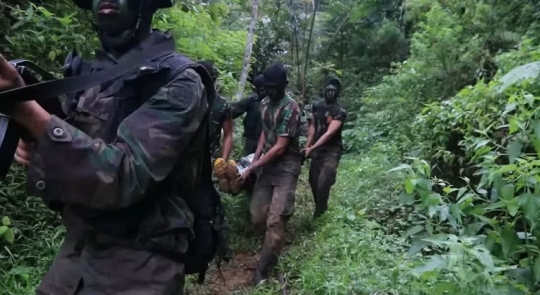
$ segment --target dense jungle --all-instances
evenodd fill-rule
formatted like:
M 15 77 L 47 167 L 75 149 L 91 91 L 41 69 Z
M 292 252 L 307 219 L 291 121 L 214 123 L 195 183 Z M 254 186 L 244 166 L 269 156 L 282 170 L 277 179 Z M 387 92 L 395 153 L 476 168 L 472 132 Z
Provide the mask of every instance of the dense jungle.
M 330 73 L 340 77 L 344 86 L 340 99 L 348 114 L 343 133 L 346 149 L 340 164 L 336 184 L 332 189 L 329 212 L 317 221 L 312 220 L 313 202 L 304 167 L 297 192 L 295 214 L 290 223 L 290 239 L 278 269 L 278 277 L 269 285 L 253 288 L 250 282 L 259 241 L 250 228 L 247 197 L 223 195 L 231 228 L 230 242 L 235 258 L 219 270 L 213 267 L 205 285 L 199 286 L 189 277 L 187 294 L 300 294 L 313 295 L 354 294 L 491 294 L 540 294 L 540 97 L 540 1 L 529 0 L 182 0 L 172 9 L 160 11 L 153 21 L 156 28 L 171 30 L 176 39 L 178 51 L 195 60 L 214 59 L 221 72 L 220 93 L 233 102 L 251 91 L 250 81 L 269 64 L 279 60 L 289 67 L 289 87 L 306 106 L 318 99 L 324 77 Z M 65 232 L 58 216 L 45 207 L 40 199 L 25 192 L 25 170 L 14 163 L 7 180 L 0 185 L 0 295 L 35 295 L 35 288 L 54 259 Z M 8 58 L 25 58 L 58 75 L 68 52 L 74 48 L 89 59 L 98 45 L 89 17 L 69 0 L 47 1 L 4 0 L 0 2 L 0 52 Z M 240 155 L 242 130 L 239 118 L 235 124 L 235 155 Z

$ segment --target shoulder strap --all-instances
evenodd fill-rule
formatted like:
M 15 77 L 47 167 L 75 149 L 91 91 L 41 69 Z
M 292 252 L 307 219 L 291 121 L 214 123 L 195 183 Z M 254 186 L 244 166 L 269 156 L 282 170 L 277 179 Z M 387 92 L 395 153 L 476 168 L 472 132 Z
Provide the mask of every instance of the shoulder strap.
M 117 65 L 111 68 L 95 73 L 80 75 L 62 79 L 58 79 L 34 84 L 19 88 L 0 92 L 0 101 L 3 103 L 8 103 L 32 100 L 38 98 L 43 99 L 52 98 L 71 93 L 78 92 L 117 78 L 137 68 L 144 66 L 148 61 L 173 53 L 168 47 L 163 49 L 149 52 L 145 51 L 141 51 L 137 52 L 130 57 L 122 61 Z M 30 61 L 24 60 L 17 60 L 10 62 L 17 66 L 26 66 L 34 69 L 39 67 Z

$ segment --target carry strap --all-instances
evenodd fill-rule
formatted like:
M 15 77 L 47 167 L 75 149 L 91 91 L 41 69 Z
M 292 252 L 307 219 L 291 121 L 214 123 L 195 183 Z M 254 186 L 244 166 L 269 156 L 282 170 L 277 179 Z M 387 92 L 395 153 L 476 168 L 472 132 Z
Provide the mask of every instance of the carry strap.
M 67 94 L 78 92 L 101 84 L 119 77 L 135 69 L 146 65 L 148 61 L 173 53 L 174 51 L 168 48 L 149 52 L 146 50 L 139 51 L 120 62 L 112 68 L 94 73 L 87 74 L 61 79 L 52 80 L 34 84 L 23 87 L 0 92 L 0 103 L 9 103 L 33 100 L 37 98 L 43 99 L 52 98 Z M 30 62 L 23 62 L 27 64 L 34 65 Z M 17 60 L 18 64 L 24 61 Z

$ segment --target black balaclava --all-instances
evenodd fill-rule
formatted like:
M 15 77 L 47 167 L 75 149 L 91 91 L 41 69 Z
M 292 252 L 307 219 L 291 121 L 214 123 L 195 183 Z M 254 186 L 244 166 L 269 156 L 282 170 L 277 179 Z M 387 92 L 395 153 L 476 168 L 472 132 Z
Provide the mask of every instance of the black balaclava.
M 277 63 L 270 65 L 265 69 L 263 73 L 264 81 L 264 87 L 267 95 L 272 102 L 276 102 L 281 100 L 285 95 L 285 91 L 288 84 L 287 74 L 287 70 L 282 64 Z
M 144 39 L 150 34 L 152 18 L 155 11 L 150 0 L 92 0 L 92 11 L 94 22 L 94 27 L 98 33 L 101 42 L 104 49 L 114 55 L 119 56 L 137 44 Z
M 263 99 L 266 95 L 266 93 L 264 89 L 264 76 L 261 74 L 256 76 L 253 82 L 253 86 L 255 87 L 255 90 L 259 99 Z
M 341 88 L 341 83 L 337 78 L 331 77 L 327 79 L 324 91 L 324 96 L 326 103 L 331 104 L 336 102 Z

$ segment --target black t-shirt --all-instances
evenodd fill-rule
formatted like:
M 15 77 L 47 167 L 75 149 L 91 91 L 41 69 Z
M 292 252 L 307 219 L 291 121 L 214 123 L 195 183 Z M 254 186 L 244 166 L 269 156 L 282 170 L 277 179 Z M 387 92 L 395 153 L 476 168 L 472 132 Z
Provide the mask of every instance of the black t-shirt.
M 333 120 L 338 120 L 344 123 L 346 119 L 346 112 L 338 102 L 329 105 L 323 100 L 313 104 L 312 109 L 312 119 L 315 126 L 314 144 L 327 131 L 330 124 Z M 325 146 L 336 146 L 343 147 L 342 138 L 342 133 L 343 123 L 337 133 L 323 145 Z

